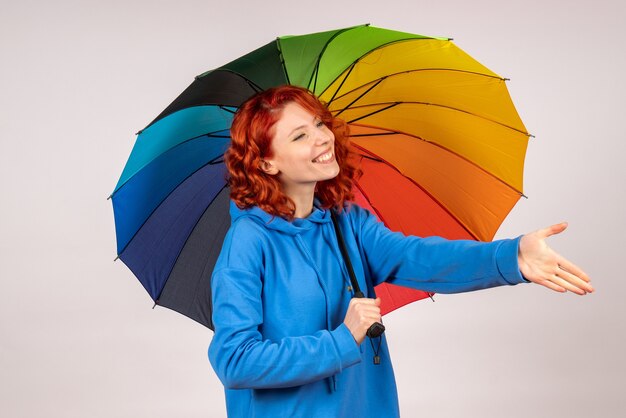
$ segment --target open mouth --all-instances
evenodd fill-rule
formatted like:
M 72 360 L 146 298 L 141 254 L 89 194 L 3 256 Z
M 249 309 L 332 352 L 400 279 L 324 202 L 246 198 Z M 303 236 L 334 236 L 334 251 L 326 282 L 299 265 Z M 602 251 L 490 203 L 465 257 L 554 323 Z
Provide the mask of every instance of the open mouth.
M 312 161 L 312 162 L 317 163 L 328 163 L 334 161 L 334 154 L 332 150 L 322 154 L 313 160 Z

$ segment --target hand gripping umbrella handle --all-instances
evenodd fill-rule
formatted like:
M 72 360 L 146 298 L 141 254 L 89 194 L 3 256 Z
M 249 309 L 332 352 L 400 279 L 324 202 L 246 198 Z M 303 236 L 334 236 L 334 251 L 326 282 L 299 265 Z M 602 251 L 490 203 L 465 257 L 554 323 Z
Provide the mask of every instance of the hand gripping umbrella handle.
M 375 338 L 379 337 L 383 334 L 385 330 L 385 326 L 379 322 L 375 322 L 367 329 L 366 335 L 370 338 Z M 355 279 L 355 283 L 353 283 L 353 288 L 356 282 L 356 288 L 354 297 L 359 298 L 363 298 L 365 297 L 358 287 L 358 282 L 357 284 Z

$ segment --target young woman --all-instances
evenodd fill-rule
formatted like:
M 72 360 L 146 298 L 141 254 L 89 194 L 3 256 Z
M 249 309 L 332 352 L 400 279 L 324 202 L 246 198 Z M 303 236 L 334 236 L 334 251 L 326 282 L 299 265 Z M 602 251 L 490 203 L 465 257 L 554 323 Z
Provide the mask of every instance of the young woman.
M 212 277 L 214 336 L 209 349 L 210 363 L 225 386 L 228 417 L 395 417 L 399 415 L 397 392 L 388 348 L 384 335 L 379 348 L 367 341 L 366 332 L 373 323 L 380 321 L 379 299 L 374 299 L 373 287 L 384 281 L 437 293 L 454 293 L 525 282 L 536 282 L 556 291 L 583 294 L 594 291 L 585 273 L 545 245 L 545 238 L 566 229 L 563 223 L 514 239 L 486 243 L 414 237 L 392 232 L 366 210 L 350 204 L 352 183 L 359 172 L 348 157 L 348 139 L 345 124 L 338 120 L 307 90 L 290 85 L 264 91 L 245 102 L 236 114 L 231 129 L 232 143 L 226 155 L 231 191 L 231 225 Z M 330 215 L 335 210 L 358 282 L 367 298 L 355 298 Z M 376 350 L 381 363 L 372 362 Z

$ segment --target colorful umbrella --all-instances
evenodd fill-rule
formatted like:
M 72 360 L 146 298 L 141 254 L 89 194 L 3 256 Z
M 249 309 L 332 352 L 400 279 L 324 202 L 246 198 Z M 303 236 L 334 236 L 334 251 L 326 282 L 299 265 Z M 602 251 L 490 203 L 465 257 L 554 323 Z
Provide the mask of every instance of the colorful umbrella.
M 453 239 L 491 240 L 497 229 L 522 194 L 522 178 L 524 157 L 529 136 L 508 94 L 504 80 L 455 46 L 450 40 L 387 30 L 366 25 L 313 34 L 282 37 L 234 61 L 200 76 L 152 122 L 141 131 L 112 196 L 116 228 L 118 256 L 140 280 L 156 304 L 174 309 L 210 327 L 210 276 L 230 221 L 223 154 L 229 143 L 229 127 L 237 107 L 254 93 L 276 85 L 293 84 L 307 87 L 327 103 L 332 112 L 349 123 L 353 145 L 365 173 L 355 186 L 357 203 L 371 210 L 391 229 L 419 236 L 437 235 Z M 383 314 L 428 294 L 383 284 L 375 289 L 383 299 Z

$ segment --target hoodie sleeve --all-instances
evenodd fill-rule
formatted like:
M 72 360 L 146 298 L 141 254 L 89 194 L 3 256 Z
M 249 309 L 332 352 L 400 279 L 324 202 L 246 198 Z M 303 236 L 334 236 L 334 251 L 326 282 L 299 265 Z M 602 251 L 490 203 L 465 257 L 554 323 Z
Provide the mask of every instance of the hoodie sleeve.
M 519 271 L 517 258 L 520 238 L 500 240 L 487 243 L 469 240 L 449 240 L 439 237 L 422 238 L 391 231 L 370 212 L 354 206 L 351 211 L 357 240 L 364 258 L 366 268 L 375 285 L 385 281 L 390 283 L 436 293 L 458 293 L 504 285 L 513 285 L 526 282 Z
M 209 348 L 209 359 L 216 373 L 226 388 L 234 389 L 249 388 L 279 388 L 296 386 L 316 381 L 333 375 L 361 360 L 359 348 L 345 325 L 341 325 L 332 331 L 321 330 L 311 335 L 285 337 L 276 341 L 264 339 L 261 331 L 264 312 L 262 301 L 262 251 L 249 234 L 234 234 L 229 231 L 215 272 L 212 278 L 213 321 L 215 326 L 215 333 Z

